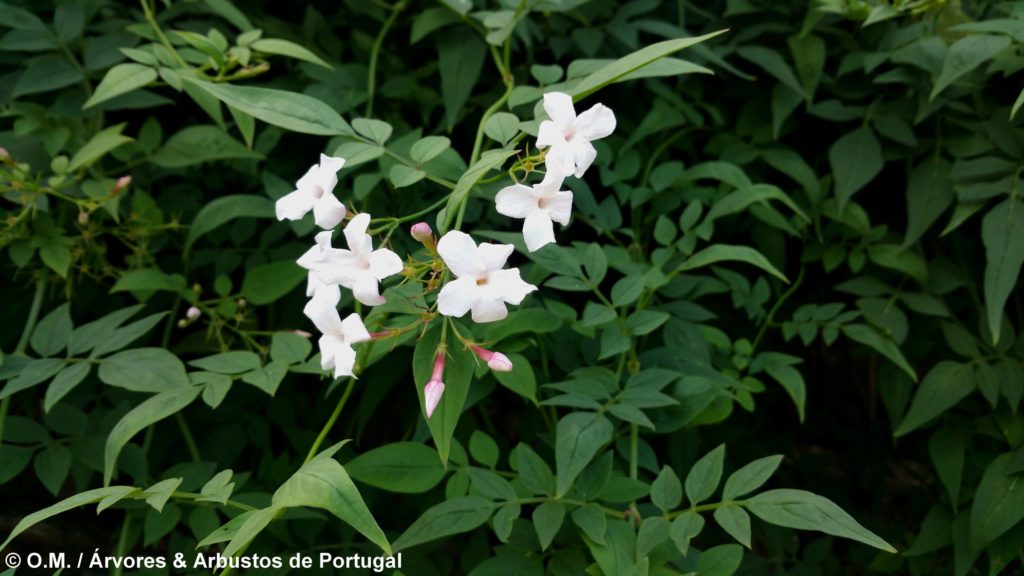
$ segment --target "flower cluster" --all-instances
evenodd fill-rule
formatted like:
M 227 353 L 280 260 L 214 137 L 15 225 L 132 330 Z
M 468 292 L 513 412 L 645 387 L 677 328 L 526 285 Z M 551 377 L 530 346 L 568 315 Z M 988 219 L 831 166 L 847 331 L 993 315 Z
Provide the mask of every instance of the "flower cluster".
M 317 225 L 324 230 L 316 235 L 314 245 L 296 261 L 308 271 L 306 314 L 322 334 L 319 340 L 322 368 L 333 371 L 335 377 L 354 376 L 356 356 L 353 344 L 401 332 L 370 333 L 356 312 L 342 319 L 337 308 L 343 288 L 350 290 L 357 301 L 369 307 L 384 304 L 379 282 L 404 270 L 403 260 L 389 248 L 374 248 L 368 229 L 372 218 L 366 213 L 351 215 L 333 193 L 345 160 L 324 155 L 297 181 L 295 190 L 276 201 L 277 219 L 299 220 L 312 211 Z M 544 152 L 545 175 L 540 182 L 531 186 L 518 183 L 504 188 L 496 195 L 496 210 L 503 215 L 524 219 L 523 233 L 526 246 L 531 252 L 555 241 L 553 223 L 568 224 L 572 206 L 572 192 L 560 190 L 567 176 L 581 177 L 597 156 L 592 142 L 613 132 L 616 122 L 611 110 L 599 103 L 577 117 L 570 95 L 559 93 L 545 93 L 543 105 L 550 119 L 540 123 L 536 146 Z M 436 302 L 436 314 L 459 318 L 469 313 L 475 323 L 495 322 L 508 317 L 507 304 L 517 305 L 537 287 L 522 280 L 518 268 L 504 268 L 515 247 L 510 244 L 478 243 L 463 231 L 451 230 L 436 241 L 429 225 L 421 222 L 412 226 L 409 234 L 445 265 Z M 440 402 L 445 388 L 443 381 L 447 347 L 443 341 L 435 354 L 432 375 L 424 387 L 424 409 L 429 419 Z M 504 354 L 486 349 L 458 336 L 492 371 L 512 371 L 512 362 Z M 348 217 L 343 233 L 348 248 L 335 248 L 332 244 L 333 230 Z M 415 277 L 415 266 L 405 275 Z M 434 282 L 427 282 L 429 292 Z M 431 264 L 423 269 L 435 270 Z

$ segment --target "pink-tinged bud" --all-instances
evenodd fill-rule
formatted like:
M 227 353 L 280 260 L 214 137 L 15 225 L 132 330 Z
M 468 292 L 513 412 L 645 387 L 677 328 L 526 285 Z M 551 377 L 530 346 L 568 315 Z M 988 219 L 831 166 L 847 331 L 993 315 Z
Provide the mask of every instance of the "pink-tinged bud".
M 423 242 L 432 238 L 433 236 L 432 230 L 428 223 L 424 222 L 420 222 L 412 225 L 410 232 L 412 237 L 419 242 Z
M 381 340 L 389 337 L 393 334 L 387 330 L 383 332 L 370 332 L 370 340 Z
M 293 334 L 307 339 L 312 338 L 312 334 L 306 331 L 297 329 L 290 332 Z
M 118 194 L 131 184 L 133 178 L 129 175 L 118 178 L 110 194 L 116 196 Z
M 513 370 L 513 365 L 510 359 L 502 353 L 488 350 L 476 345 L 471 345 L 471 350 L 480 358 L 485 361 L 490 369 L 497 372 L 509 372 Z
M 442 380 L 445 364 L 445 353 L 443 349 L 438 351 L 435 360 L 432 376 L 424 388 L 424 398 L 427 417 L 430 418 L 438 405 L 444 392 L 445 386 Z
M 89 214 L 86 212 L 80 212 L 78 215 L 77 220 L 80 225 L 84 225 L 88 224 L 89 220 Z
M 201 310 L 194 306 L 190 306 L 186 312 L 186 316 L 189 320 L 193 321 L 199 318 L 201 314 Z
M 11 159 L 10 153 L 4 148 L 0 146 L 0 161 L 6 162 L 7 161 Z

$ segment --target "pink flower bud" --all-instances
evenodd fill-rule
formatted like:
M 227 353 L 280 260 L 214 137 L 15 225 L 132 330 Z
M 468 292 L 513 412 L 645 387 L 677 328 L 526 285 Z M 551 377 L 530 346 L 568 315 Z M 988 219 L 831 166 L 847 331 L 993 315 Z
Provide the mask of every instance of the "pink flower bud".
M 513 370 L 513 365 L 510 359 L 502 353 L 488 350 L 476 345 L 471 345 L 471 350 L 480 358 L 485 361 L 490 369 L 497 372 L 509 372 Z
M 428 223 L 424 222 L 420 222 L 412 225 L 410 232 L 412 237 L 419 242 L 424 242 L 432 238 L 433 236 L 432 230 Z
M 293 334 L 308 339 L 312 337 L 312 334 L 306 331 L 297 329 L 290 332 Z
M 426 413 L 428 418 L 430 418 L 438 405 L 444 392 L 445 386 L 442 380 L 445 364 L 445 353 L 443 349 L 438 351 L 435 360 L 432 376 L 424 388 L 424 396 Z
M 77 220 L 80 225 L 84 225 L 88 224 L 89 220 L 89 212 L 80 212 L 78 215 Z
M 11 159 L 10 153 L 5 148 L 1 147 L 0 148 L 0 161 L 6 161 Z
M 193 321 L 199 318 L 201 314 L 201 310 L 196 306 L 192 306 L 187 309 L 186 314 L 186 318 Z
M 125 189 L 126 187 L 130 185 L 132 181 L 132 177 L 128 174 L 117 179 L 115 183 L 114 187 L 111 191 L 111 195 L 115 196 Z

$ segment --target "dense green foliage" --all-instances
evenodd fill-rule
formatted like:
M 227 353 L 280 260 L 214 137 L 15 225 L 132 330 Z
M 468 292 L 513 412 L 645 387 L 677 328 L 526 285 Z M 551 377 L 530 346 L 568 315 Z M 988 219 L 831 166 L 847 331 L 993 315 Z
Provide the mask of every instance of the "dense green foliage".
M 403 554 L 403 574 L 539 575 L 998 574 L 1024 571 L 1024 337 L 1024 308 L 1017 280 L 1024 258 L 1024 111 L 1024 6 L 1020 2 L 865 0 L 677 2 L 650 0 L 441 0 L 435 3 L 203 1 L 0 1 L 0 293 L 0 550 L 136 555 Z M 370 308 L 343 291 L 340 310 L 360 312 L 375 340 L 357 345 L 356 379 L 324 371 L 303 310 L 307 273 L 294 261 L 312 245 L 314 222 L 274 220 L 275 206 L 321 152 L 347 159 L 335 192 L 351 213 L 371 213 L 373 242 L 402 254 L 406 269 L 381 285 L 388 303 Z M 547 92 L 568 92 L 580 112 L 600 101 L 615 111 L 617 130 L 595 143 L 598 158 L 585 176 L 564 181 L 574 194 L 572 223 L 556 230 L 557 242 L 530 253 L 515 221 L 494 211 L 496 192 L 545 168 L 535 142 Z M 499 322 L 480 323 L 438 315 L 435 297 L 450 275 L 430 243 L 413 241 L 408 227 L 419 220 L 517 247 L 508 264 L 539 288 Z M 446 349 L 445 396 L 430 419 L 423 388 Z M 492 372 L 469 351 L 470 341 L 506 353 L 515 369 Z

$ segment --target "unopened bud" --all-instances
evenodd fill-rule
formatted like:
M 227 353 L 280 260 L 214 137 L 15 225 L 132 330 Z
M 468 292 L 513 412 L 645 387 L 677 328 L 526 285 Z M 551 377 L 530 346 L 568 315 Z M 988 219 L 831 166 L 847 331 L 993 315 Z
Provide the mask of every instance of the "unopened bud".
M 312 338 L 312 334 L 306 331 L 297 329 L 290 332 L 293 334 L 307 339 Z
M 4 148 L 0 146 L 0 161 L 5 162 L 6 162 L 11 159 L 10 153 Z
M 186 318 L 191 321 L 198 319 L 201 315 L 201 311 L 197 306 L 192 306 L 187 309 L 186 314 Z
M 410 230 L 411 236 L 426 247 L 430 249 L 434 249 L 436 242 L 431 227 L 425 222 L 420 222 L 413 225 Z
M 497 372 L 509 372 L 513 370 L 513 365 L 510 359 L 502 353 L 488 350 L 476 345 L 471 345 L 470 348 L 478 357 L 485 361 L 490 369 Z
M 423 389 L 426 415 L 430 418 L 438 405 L 444 392 L 445 386 L 442 380 L 445 366 L 445 351 L 443 346 L 437 350 L 431 379 L 430 379 Z
M 89 220 L 89 214 L 83 211 L 78 214 L 77 220 L 80 225 L 84 225 L 88 224 Z
M 115 196 L 117 195 L 132 183 L 132 177 L 129 175 L 125 175 L 117 179 L 113 188 L 110 195 Z
M 241 298 L 236 301 L 237 306 L 240 308 L 245 308 L 247 305 L 247 301 L 243 298 Z

